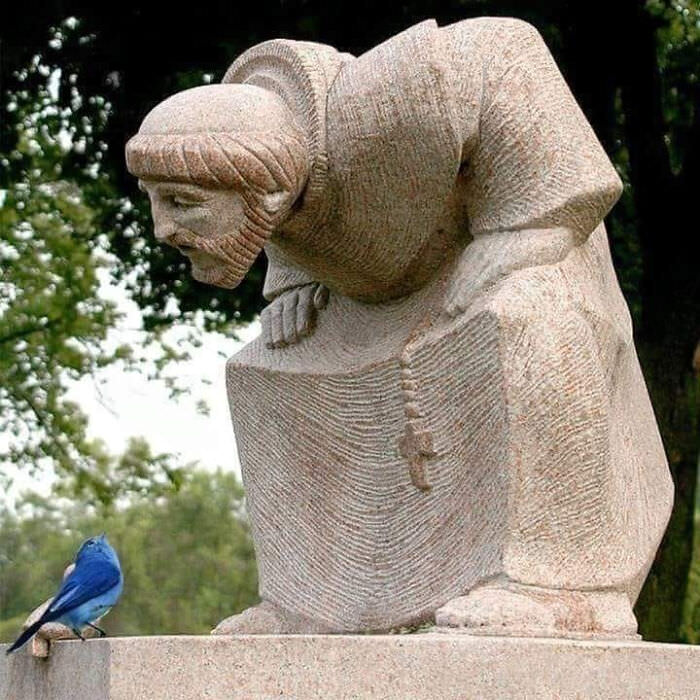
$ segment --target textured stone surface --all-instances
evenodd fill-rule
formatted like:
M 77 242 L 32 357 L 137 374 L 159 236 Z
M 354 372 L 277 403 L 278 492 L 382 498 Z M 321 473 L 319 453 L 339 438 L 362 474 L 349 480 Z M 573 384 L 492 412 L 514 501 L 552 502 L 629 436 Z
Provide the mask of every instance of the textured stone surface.
M 37 660 L 24 653 L 6 658 L 0 645 L 0 700 L 228 700 L 232 698 L 320 698 L 461 700 L 551 699 L 621 700 L 625 699 L 688 700 L 700 697 L 700 648 L 664 644 L 472 637 L 464 635 L 432 634 L 383 636 L 183 637 L 120 638 L 85 642 L 58 642 L 48 660 Z
M 535 28 L 517 20 L 485 17 L 440 28 L 432 20 L 420 23 L 356 58 L 319 44 L 282 40 L 266 41 L 238 57 L 220 84 L 183 92 L 156 106 L 127 148 L 128 165 L 151 196 L 157 236 L 189 255 L 197 279 L 233 287 L 263 247 L 270 261 L 264 292 L 271 303 L 262 316 L 264 333 L 227 362 L 227 387 L 256 548 L 263 605 L 224 622 L 218 632 L 380 631 L 437 618 L 439 625 L 490 634 L 571 637 L 635 637 L 632 609 L 670 515 L 673 485 L 633 344 L 630 317 L 614 274 L 603 219 L 620 195 L 621 183 Z

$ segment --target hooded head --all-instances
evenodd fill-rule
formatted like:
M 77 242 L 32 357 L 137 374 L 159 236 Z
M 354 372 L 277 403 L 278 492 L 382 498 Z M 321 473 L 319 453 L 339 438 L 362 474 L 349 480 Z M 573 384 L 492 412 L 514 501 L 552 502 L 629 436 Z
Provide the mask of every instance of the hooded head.
M 248 85 L 207 85 L 184 91 L 164 100 L 146 116 L 138 133 L 126 145 L 126 158 L 129 171 L 140 179 L 142 188 L 150 195 L 156 238 L 176 247 L 191 259 L 193 276 L 200 281 L 232 289 L 240 282 L 275 229 L 283 222 L 305 186 L 309 168 L 306 141 L 293 116 L 280 98 L 265 89 Z

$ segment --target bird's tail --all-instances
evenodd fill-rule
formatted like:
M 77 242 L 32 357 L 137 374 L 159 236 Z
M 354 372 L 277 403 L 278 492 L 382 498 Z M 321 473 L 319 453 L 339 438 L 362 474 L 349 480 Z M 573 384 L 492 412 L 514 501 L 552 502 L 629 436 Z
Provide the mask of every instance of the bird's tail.
M 8 654 L 23 646 L 39 629 L 47 621 L 43 619 L 40 619 L 24 630 L 12 645 L 6 652 Z

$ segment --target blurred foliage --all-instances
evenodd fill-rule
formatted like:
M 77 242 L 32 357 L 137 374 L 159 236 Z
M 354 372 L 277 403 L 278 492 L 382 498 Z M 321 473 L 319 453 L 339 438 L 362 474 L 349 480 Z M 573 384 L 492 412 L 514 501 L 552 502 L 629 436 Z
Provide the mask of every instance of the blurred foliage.
M 101 162 L 108 147 L 101 137 L 109 120 L 112 105 L 101 95 L 83 95 L 77 87 L 79 74 L 46 62 L 37 53 L 17 75 L 18 88 L 4 93 L 5 108 L 13 126 L 13 145 L 0 156 L 6 187 L 0 194 L 0 425 L 0 481 L 8 482 L 3 462 L 33 475 L 49 468 L 83 489 L 89 487 L 97 498 L 110 499 L 109 488 L 101 477 L 115 459 L 123 471 L 127 471 L 136 442 L 120 459 L 109 456 L 101 442 L 87 437 L 87 416 L 65 396 L 69 385 L 85 377 L 94 377 L 101 368 L 116 363 L 125 371 L 141 369 L 147 360 L 139 351 L 159 340 L 157 355 L 150 358 L 154 376 L 164 377 L 174 395 L 183 390 L 163 373 L 169 362 L 188 358 L 186 353 L 166 344 L 156 332 L 144 335 L 143 348 L 112 342 L 109 335 L 120 317 L 115 305 L 100 294 L 100 284 L 110 282 L 119 260 L 109 252 L 109 240 L 100 227 L 101 217 L 126 218 L 133 208 L 129 200 L 118 195 Z M 94 38 L 80 33 L 77 21 L 68 20 L 52 31 L 49 43 L 56 48 L 72 41 L 87 49 Z M 162 455 L 151 463 L 151 474 L 168 474 L 167 456 Z
M 107 118 L 107 104 L 99 97 L 84 101 L 73 85 L 65 98 L 74 108 L 67 107 L 58 97 L 55 81 L 56 70 L 43 65 L 37 56 L 18 78 L 24 87 L 6 95 L 6 107 L 14 117 L 16 141 L 14 148 L 2 157 L 6 172 L 12 171 L 0 210 L 0 259 L 2 263 L 0 290 L 0 430 L 8 440 L 7 450 L 0 457 L 31 472 L 47 460 L 60 471 L 90 473 L 99 446 L 86 438 L 86 417 L 65 398 L 67 382 L 95 372 L 100 367 L 129 356 L 131 349 L 124 347 L 109 348 L 105 341 L 118 316 L 113 304 L 98 297 L 98 268 L 105 263 L 101 258 L 94 208 L 89 204 L 85 187 L 64 176 L 64 165 L 70 160 L 91 186 L 103 193 L 110 189 L 100 168 L 102 145 L 95 137 Z
M 15 639 L 27 614 L 55 592 L 61 580 L 64 569 L 70 563 L 83 539 L 104 531 L 119 554 L 125 578 L 124 594 L 121 600 L 104 620 L 104 626 L 110 635 L 177 634 L 207 634 L 221 619 L 257 603 L 257 579 L 252 542 L 244 513 L 242 488 L 233 474 L 219 472 L 183 471 L 179 488 L 163 489 L 157 496 L 139 488 L 129 494 L 127 504 L 117 509 L 105 509 L 81 498 L 70 501 L 60 499 L 58 493 L 46 498 L 34 495 L 22 503 L 18 514 L 0 509 L 0 642 Z
M 680 173 L 685 157 L 689 156 L 693 148 L 692 139 L 693 124 L 696 117 L 700 90 L 698 57 L 700 50 L 700 2 L 696 0 L 676 0 L 669 2 L 662 0 L 647 0 L 647 7 L 650 13 L 658 22 L 657 40 L 659 69 L 663 82 L 663 107 L 664 121 L 668 128 L 666 136 L 673 173 Z

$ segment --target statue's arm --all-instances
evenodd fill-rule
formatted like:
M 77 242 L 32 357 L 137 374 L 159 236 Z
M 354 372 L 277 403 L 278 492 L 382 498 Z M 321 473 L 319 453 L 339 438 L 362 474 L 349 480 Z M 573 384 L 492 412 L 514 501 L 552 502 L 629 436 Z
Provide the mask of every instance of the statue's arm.
M 541 36 L 534 27 L 520 20 L 505 18 L 485 18 L 462 21 L 441 30 L 450 95 L 454 96 L 453 122 L 462 146 L 461 198 L 464 202 L 473 240 L 464 248 L 446 296 L 446 310 L 451 317 L 465 312 L 480 296 L 509 275 L 525 268 L 560 264 L 577 246 L 584 245 L 618 198 L 622 187 L 619 177 L 573 97 Z
M 463 252 L 448 288 L 445 304 L 446 313 L 453 317 L 463 313 L 482 295 L 513 272 L 526 268 L 555 264 L 564 260 L 575 245 L 575 238 L 572 231 L 564 227 L 558 228 L 495 232 L 482 235 L 470 243 Z
M 262 334 L 266 347 L 273 349 L 295 344 L 312 334 L 315 328 L 318 312 L 324 308 L 328 299 L 328 289 L 311 278 L 307 273 L 291 263 L 277 247 L 269 243 L 264 249 L 268 258 L 268 268 L 263 291 L 263 295 L 270 303 L 261 313 Z

